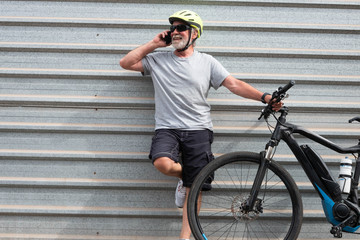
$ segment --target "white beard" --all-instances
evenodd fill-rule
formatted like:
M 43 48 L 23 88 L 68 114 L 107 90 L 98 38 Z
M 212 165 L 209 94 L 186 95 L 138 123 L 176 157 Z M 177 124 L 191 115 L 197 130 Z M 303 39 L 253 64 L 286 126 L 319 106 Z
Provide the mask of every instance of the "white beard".
M 187 43 L 187 40 L 182 38 L 181 35 L 174 35 L 172 41 L 173 39 L 172 44 L 172 45 L 175 49 L 179 50 L 185 48 Z M 174 38 L 181 38 L 180 40 L 176 40 L 176 42 L 174 42 Z

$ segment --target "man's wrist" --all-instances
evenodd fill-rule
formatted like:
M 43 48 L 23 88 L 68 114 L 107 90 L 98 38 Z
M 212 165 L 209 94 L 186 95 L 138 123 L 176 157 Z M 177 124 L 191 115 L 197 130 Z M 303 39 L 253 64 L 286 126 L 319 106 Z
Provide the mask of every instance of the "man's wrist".
M 261 102 L 265 104 L 267 104 L 266 100 L 265 99 L 266 95 L 267 96 L 272 94 L 265 92 L 262 96 L 261 98 Z

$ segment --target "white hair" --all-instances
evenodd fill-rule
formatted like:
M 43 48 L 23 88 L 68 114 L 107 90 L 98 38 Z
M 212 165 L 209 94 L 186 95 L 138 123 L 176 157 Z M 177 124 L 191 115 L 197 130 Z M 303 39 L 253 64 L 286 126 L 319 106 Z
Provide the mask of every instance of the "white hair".
M 191 27 L 192 31 L 191 29 L 191 34 L 194 34 L 195 31 L 198 35 L 199 34 L 197 30 L 198 29 L 192 28 Z M 195 39 L 192 44 L 194 48 L 196 45 L 196 40 L 198 39 Z

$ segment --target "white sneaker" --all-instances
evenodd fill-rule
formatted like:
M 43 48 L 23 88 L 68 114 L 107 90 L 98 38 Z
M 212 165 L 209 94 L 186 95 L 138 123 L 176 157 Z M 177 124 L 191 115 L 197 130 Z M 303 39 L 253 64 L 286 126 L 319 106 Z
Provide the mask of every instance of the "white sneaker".
M 176 191 L 175 194 L 175 204 L 180 208 L 182 208 L 184 206 L 186 195 L 186 187 L 183 186 L 183 181 L 180 179 L 177 185 Z

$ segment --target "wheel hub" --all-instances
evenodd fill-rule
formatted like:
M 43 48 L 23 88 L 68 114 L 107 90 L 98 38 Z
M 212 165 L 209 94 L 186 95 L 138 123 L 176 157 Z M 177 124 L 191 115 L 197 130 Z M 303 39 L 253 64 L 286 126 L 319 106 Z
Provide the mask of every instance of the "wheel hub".
M 262 200 L 258 198 L 255 202 L 254 208 L 249 210 L 248 208 L 247 210 L 247 201 L 249 197 L 244 195 L 237 195 L 233 200 L 231 206 L 231 211 L 232 213 L 234 218 L 239 221 L 244 221 L 249 222 L 257 219 L 262 211 L 263 210 L 262 205 Z

